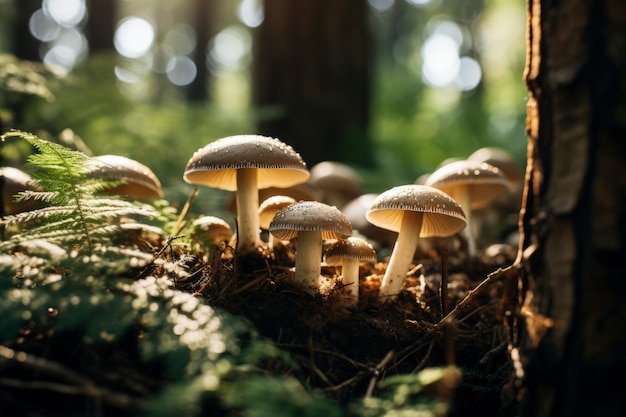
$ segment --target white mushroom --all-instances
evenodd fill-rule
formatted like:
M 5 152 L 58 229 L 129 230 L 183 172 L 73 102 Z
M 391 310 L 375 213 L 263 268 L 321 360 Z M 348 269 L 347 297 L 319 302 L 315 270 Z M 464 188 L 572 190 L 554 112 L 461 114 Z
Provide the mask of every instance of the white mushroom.
M 254 250 L 260 244 L 258 211 L 259 202 L 258 189 L 275 186 L 289 187 L 306 181 L 310 175 L 306 166 L 299 154 L 294 151 L 292 147 L 277 139 L 258 135 L 237 135 L 219 139 L 196 151 L 187 163 L 183 177 L 186 182 L 236 192 L 238 249 L 243 252 Z
M 463 160 L 450 163 L 439 168 L 427 178 L 425 185 L 437 188 L 445 192 L 462 206 L 467 222 L 467 227 L 464 232 L 468 243 L 468 255 L 473 258 L 476 253 L 476 247 L 472 217 L 472 210 L 483 207 L 510 190 L 510 185 L 508 180 L 499 169 L 486 163 L 467 160 Z
M 382 193 L 374 200 L 366 215 L 369 222 L 380 227 L 398 232 L 398 238 L 394 247 L 380 287 L 379 296 L 386 300 L 394 299 L 402 290 L 407 273 L 416 251 L 419 237 L 444 237 L 453 235 L 463 229 L 466 225 L 465 217 L 459 204 L 443 192 L 435 188 L 421 185 L 411 184 L 395 187 Z
M 365 262 L 374 263 L 377 261 L 377 256 L 373 247 L 366 241 L 357 237 L 352 236 L 344 239 L 340 239 L 330 245 L 326 250 L 324 257 L 326 264 L 330 266 L 341 266 L 341 275 L 343 284 L 348 285 L 350 298 L 353 305 L 357 305 L 359 297 L 359 268 L 360 264 Z
M 352 228 L 349 221 L 342 212 L 335 207 L 314 201 L 300 201 L 287 206 L 279 211 L 273 218 L 269 226 L 269 232 L 279 239 L 286 240 L 297 239 L 295 266 L 295 282 L 302 285 L 305 290 L 313 294 L 318 293 L 321 267 L 323 240 L 344 238 L 352 235 Z

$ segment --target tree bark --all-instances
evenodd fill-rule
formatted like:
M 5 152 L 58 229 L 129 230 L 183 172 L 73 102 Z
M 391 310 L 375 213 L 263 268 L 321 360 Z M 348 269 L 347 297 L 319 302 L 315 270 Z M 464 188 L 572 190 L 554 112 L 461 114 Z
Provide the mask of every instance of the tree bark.
M 507 306 L 506 322 L 510 328 L 509 350 L 515 371 L 515 378 L 506 393 L 512 405 L 509 414 L 524 416 L 626 416 L 626 398 L 623 387 L 626 370 L 626 283 L 623 262 L 626 258 L 626 5 L 622 0 L 580 0 L 566 1 L 528 0 L 528 38 L 525 77 L 529 94 L 527 121 L 528 142 L 526 184 L 520 219 L 521 242 L 518 258 L 523 266 L 515 287 L 519 291 L 516 299 Z
M 259 133 L 277 137 L 293 146 L 310 166 L 324 160 L 336 160 L 351 163 L 366 164 L 371 162 L 371 148 L 366 129 L 368 119 L 369 93 L 367 14 L 367 2 L 360 0 L 265 0 L 265 19 L 258 31 L 256 40 L 253 102 L 257 109 L 269 115 L 258 122 Z

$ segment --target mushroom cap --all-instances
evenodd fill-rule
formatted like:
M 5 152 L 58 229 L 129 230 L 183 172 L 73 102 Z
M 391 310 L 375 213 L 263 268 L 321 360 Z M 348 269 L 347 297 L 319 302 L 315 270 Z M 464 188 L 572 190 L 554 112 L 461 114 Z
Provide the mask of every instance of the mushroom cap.
M 344 259 L 355 259 L 361 262 L 377 262 L 377 257 L 374 248 L 366 241 L 360 238 L 353 236 L 351 236 L 346 238 L 337 240 L 330 245 L 326 250 L 324 256 L 325 261 L 328 265 L 335 266 L 341 265 Z
M 330 191 L 337 191 L 345 193 L 347 199 L 354 198 L 362 193 L 362 180 L 359 174 L 349 165 L 333 161 L 323 161 L 318 163 L 311 168 L 309 182 L 319 189 L 323 192 Z
M 40 188 L 31 182 L 31 176 L 25 172 L 15 167 L 0 167 L 0 177 L 2 180 L 2 201 L 4 214 L 14 214 L 35 209 L 41 207 L 42 203 L 33 199 L 18 201 L 13 200 L 15 195 L 23 191 L 39 191 Z
M 202 216 L 194 220 L 192 224 L 193 229 L 192 236 L 196 239 L 211 244 L 219 243 L 226 240 L 230 240 L 232 236 L 232 231 L 230 225 L 224 220 L 215 216 Z
M 216 140 L 197 150 L 192 156 L 186 165 L 183 177 L 187 183 L 194 184 L 231 191 L 237 191 L 237 178 L 236 173 L 237 169 L 252 168 L 257 168 L 257 185 L 258 189 L 272 187 L 288 187 L 307 181 L 310 174 L 302 158 L 292 147 L 277 139 L 259 135 L 235 135 Z
M 352 224 L 353 229 L 382 246 L 387 247 L 392 247 L 397 238 L 397 232 L 378 227 L 367 220 L 366 214 L 373 202 L 379 194 L 375 193 L 365 193 L 350 201 L 341 209 Z
M 264 200 L 260 205 L 258 210 L 259 216 L 259 224 L 262 229 L 268 229 L 272 219 L 277 212 L 289 205 L 298 202 L 293 198 L 288 196 L 282 195 L 274 195 Z
M 92 158 L 89 173 L 92 177 L 113 180 L 125 180 L 125 183 L 106 190 L 106 193 L 112 195 L 126 195 L 132 198 L 140 199 L 149 198 L 163 198 L 163 193 L 160 181 L 151 169 L 145 165 L 135 160 L 123 156 L 110 154 L 108 155 L 102 155 Z
M 466 159 L 480 162 L 484 162 L 498 168 L 511 183 L 511 188 L 515 189 L 523 182 L 524 172 L 522 168 L 509 152 L 503 149 L 495 147 L 485 147 L 477 149 Z
M 283 240 L 290 240 L 296 237 L 300 231 L 319 231 L 322 235 L 322 239 L 342 239 L 352 234 L 352 227 L 350 222 L 344 214 L 337 208 L 317 201 L 300 201 L 287 206 L 276 213 L 269 226 L 269 231 L 277 238 Z
M 367 220 L 379 227 L 398 232 L 400 231 L 404 211 L 423 212 L 422 228 L 419 232 L 419 237 L 446 237 L 458 233 L 466 227 L 466 221 L 464 213 L 460 205 L 444 192 L 433 187 L 414 184 L 409 184 L 395 187 L 378 195 L 371 205 L 366 214 Z
M 463 160 L 450 163 L 439 168 L 429 176 L 425 183 L 425 185 L 439 189 L 450 195 L 454 195 L 456 189 L 463 187 L 468 187 L 471 201 L 471 208 L 476 209 L 485 206 L 499 196 L 510 191 L 510 184 L 508 180 L 499 169 L 487 163 L 470 160 Z

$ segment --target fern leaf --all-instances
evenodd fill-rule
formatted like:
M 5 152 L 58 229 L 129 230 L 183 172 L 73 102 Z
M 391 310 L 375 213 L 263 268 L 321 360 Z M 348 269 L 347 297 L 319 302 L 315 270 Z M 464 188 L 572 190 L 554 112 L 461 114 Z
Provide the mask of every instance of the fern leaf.
M 22 139 L 32 145 L 38 152 L 28 157 L 27 165 L 35 170 L 31 176 L 34 183 L 43 191 L 30 191 L 21 193 L 19 198 L 36 200 L 46 203 L 47 207 L 6 217 L 1 220 L 5 226 L 15 226 L 22 229 L 8 241 L 0 244 L 0 248 L 4 248 L 8 245 L 22 243 L 30 239 L 42 239 L 57 245 L 61 245 L 69 252 L 93 254 L 97 246 L 110 244 L 110 240 L 122 230 L 117 224 L 121 218 L 137 216 L 148 218 L 158 216 L 158 212 L 152 207 L 145 204 L 139 205 L 129 201 L 97 195 L 100 191 L 118 185 L 120 181 L 114 181 L 88 176 L 89 168 L 93 163 L 92 158 L 81 152 L 67 148 L 63 145 L 43 140 L 30 133 L 18 131 L 11 131 L 0 137 L 4 141 L 11 139 Z

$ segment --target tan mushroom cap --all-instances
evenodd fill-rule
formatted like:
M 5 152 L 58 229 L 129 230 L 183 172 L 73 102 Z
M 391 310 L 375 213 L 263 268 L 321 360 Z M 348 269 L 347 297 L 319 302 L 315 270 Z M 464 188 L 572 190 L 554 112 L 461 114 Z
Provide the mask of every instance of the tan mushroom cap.
M 197 240 L 210 244 L 215 244 L 221 242 L 230 240 L 233 234 L 230 225 L 224 220 L 215 216 L 203 216 L 194 220 L 192 224 L 193 229 L 192 236 Z
M 414 184 L 409 184 L 395 187 L 380 194 L 376 197 L 366 215 L 368 221 L 379 227 L 398 232 L 400 231 L 404 211 L 423 212 L 422 226 L 419 232 L 419 237 L 446 237 L 458 233 L 466 227 L 465 215 L 460 205 L 444 192 L 432 187 Z
M 373 263 L 377 261 L 377 256 L 373 247 L 366 241 L 357 237 L 351 236 L 346 238 L 337 240 L 330 245 L 326 250 L 324 257 L 326 263 L 331 266 L 338 266 L 342 265 L 344 259 L 354 259 L 363 262 L 369 262 Z
M 294 198 L 288 196 L 282 195 L 277 195 L 266 198 L 260 205 L 258 210 L 259 214 L 259 224 L 262 229 L 268 229 L 271 222 L 276 213 L 287 206 L 297 202 Z
M 107 194 L 114 195 L 126 195 L 132 198 L 140 199 L 149 198 L 163 198 L 163 193 L 160 181 L 151 169 L 145 165 L 133 159 L 118 155 L 109 155 L 96 156 L 92 160 L 92 165 L 89 172 L 92 177 L 114 180 L 125 180 L 125 183 L 106 190 Z
M 40 201 L 32 200 L 15 201 L 15 195 L 23 191 L 37 191 L 41 189 L 31 182 L 31 176 L 27 173 L 15 167 L 0 167 L 0 178 L 2 181 L 2 201 L 4 214 L 14 214 L 39 208 L 42 205 Z
M 516 189 L 523 182 L 524 172 L 522 168 L 513 157 L 510 153 L 503 149 L 495 147 L 484 147 L 476 150 L 466 159 L 470 160 L 487 163 L 499 169 L 503 174 L 511 182 L 511 188 Z
M 467 160 L 463 160 L 450 163 L 439 168 L 429 176 L 425 183 L 425 185 L 439 189 L 450 195 L 455 196 L 455 190 L 461 187 L 467 187 L 471 199 L 470 208 L 475 209 L 480 208 L 488 204 L 496 198 L 510 190 L 510 184 L 508 180 L 499 169 L 489 164 L 482 162 Z
M 299 154 L 295 152 L 292 147 L 277 139 L 259 135 L 236 135 L 219 139 L 201 148 L 194 153 L 186 165 L 183 177 L 186 182 L 231 191 L 237 191 L 237 170 L 245 168 L 257 168 L 257 188 L 280 187 L 288 187 L 307 181 L 310 175 L 306 165 Z
M 316 201 L 300 201 L 287 206 L 275 214 L 269 226 L 270 233 L 279 239 L 284 240 L 290 240 L 296 237 L 300 231 L 304 231 L 321 232 L 322 239 L 342 239 L 352 234 L 352 227 L 350 222 L 344 214 L 336 207 L 327 205 Z
M 310 171 L 309 183 L 313 185 L 326 194 L 330 194 L 331 199 L 334 193 L 339 193 L 347 201 L 354 198 L 362 193 L 362 179 L 355 169 L 346 164 L 334 161 L 322 161 L 313 166 Z

